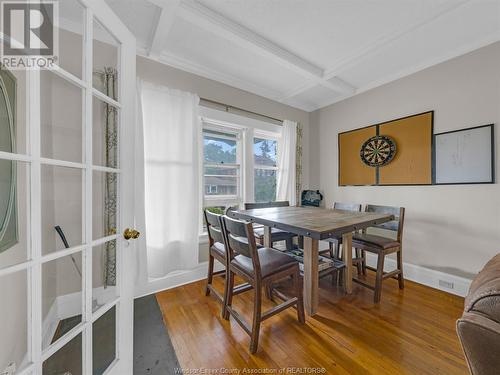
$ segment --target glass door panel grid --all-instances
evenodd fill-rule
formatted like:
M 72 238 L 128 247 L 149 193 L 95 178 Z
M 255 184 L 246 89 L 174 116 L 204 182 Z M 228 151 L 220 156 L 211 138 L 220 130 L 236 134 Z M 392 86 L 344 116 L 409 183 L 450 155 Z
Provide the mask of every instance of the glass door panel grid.
M 117 233 L 92 240 L 92 176 L 94 171 L 116 173 L 118 178 L 117 193 L 120 193 L 120 169 L 93 165 L 92 160 L 92 99 L 96 97 L 118 109 L 122 108 L 121 103 L 105 95 L 93 87 L 92 78 L 93 61 L 92 50 L 92 26 L 95 18 L 91 10 L 85 7 L 84 69 L 83 80 L 60 67 L 50 72 L 63 79 L 68 83 L 82 90 L 82 119 L 83 137 L 82 152 L 83 163 L 41 157 L 40 110 L 40 71 L 26 71 L 27 144 L 27 153 L 13 153 L 0 151 L 0 159 L 25 163 L 29 170 L 29 184 L 28 221 L 31 232 L 28 236 L 28 243 L 26 260 L 0 269 L 0 277 L 26 271 L 28 281 L 27 302 L 27 364 L 17 370 L 19 374 L 42 374 L 43 363 L 72 340 L 81 335 L 83 340 L 83 373 L 90 373 L 92 369 L 92 329 L 93 323 L 116 306 L 116 319 L 118 323 L 120 311 L 119 307 L 120 273 L 117 273 L 116 287 L 117 295 L 94 312 L 92 308 L 92 248 L 114 240 L 117 245 L 116 268 L 122 265 Z M 42 252 L 42 241 L 41 172 L 42 166 L 49 166 L 71 168 L 82 171 L 82 244 L 44 254 Z M 42 343 L 42 268 L 46 263 L 81 253 L 82 291 L 82 320 L 65 335 L 44 349 Z M 119 208 L 116 228 L 121 228 Z M 121 64 L 118 58 L 118 70 Z M 118 57 L 122 53 L 119 48 Z M 118 116 L 118 130 L 120 121 Z

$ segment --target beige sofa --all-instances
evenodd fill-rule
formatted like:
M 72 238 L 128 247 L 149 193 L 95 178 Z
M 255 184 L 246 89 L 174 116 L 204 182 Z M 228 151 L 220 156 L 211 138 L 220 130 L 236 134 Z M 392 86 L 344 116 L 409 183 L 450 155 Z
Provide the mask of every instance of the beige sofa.
M 500 254 L 498 254 L 486 264 L 483 269 L 472 282 L 469 292 L 465 300 L 465 306 L 463 315 L 457 322 L 457 332 L 461 342 L 471 374 L 476 375 L 500 375 Z

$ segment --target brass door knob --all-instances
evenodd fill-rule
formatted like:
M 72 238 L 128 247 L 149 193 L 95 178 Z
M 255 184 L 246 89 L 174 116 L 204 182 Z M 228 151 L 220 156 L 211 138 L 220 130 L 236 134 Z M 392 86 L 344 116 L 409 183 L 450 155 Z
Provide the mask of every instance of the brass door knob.
M 139 238 L 140 234 L 140 232 L 134 229 L 126 228 L 123 234 L 123 235 L 126 240 L 135 239 Z

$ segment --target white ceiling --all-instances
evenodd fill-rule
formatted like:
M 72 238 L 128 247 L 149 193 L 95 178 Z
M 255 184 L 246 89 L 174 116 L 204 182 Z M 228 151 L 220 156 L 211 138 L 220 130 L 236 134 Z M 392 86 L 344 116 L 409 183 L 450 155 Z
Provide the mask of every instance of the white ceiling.
M 137 37 L 138 54 L 150 57 L 169 65 L 308 111 L 312 111 L 489 44 L 500 40 L 500 0 L 105 0 Z

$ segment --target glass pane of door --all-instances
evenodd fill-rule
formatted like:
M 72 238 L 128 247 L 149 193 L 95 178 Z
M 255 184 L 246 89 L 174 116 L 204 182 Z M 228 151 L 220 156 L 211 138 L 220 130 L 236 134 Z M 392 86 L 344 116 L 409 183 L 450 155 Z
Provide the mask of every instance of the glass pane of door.
M 83 68 L 84 65 L 83 60 L 84 52 L 83 48 L 84 34 L 85 10 L 83 6 L 76 0 L 59 1 L 59 52 L 58 65 L 65 70 L 78 78 L 82 78 Z
M 0 369 L 5 369 L 9 366 L 15 370 L 19 370 L 26 366 L 30 361 L 28 354 L 28 288 L 27 270 L 11 273 L 0 277 L 0 309 L 0 330 L 1 334 L 0 347 Z
M 113 307 L 105 313 L 94 322 L 92 330 L 93 334 L 93 375 L 102 375 L 108 368 L 116 358 L 116 308 Z
M 116 240 L 112 240 L 100 245 L 93 247 L 92 257 L 93 261 L 92 270 L 93 268 L 93 290 L 92 298 L 93 302 L 92 309 L 94 313 L 102 307 L 116 299 L 117 295 L 116 279 L 117 273 L 116 267 L 117 263 L 116 253 L 117 245 Z
M 43 363 L 43 375 L 57 375 L 61 374 L 82 375 L 82 334 L 79 334 L 60 349 Z
M 93 164 L 97 166 L 102 166 L 112 168 L 118 168 L 118 164 L 119 146 L 118 142 L 119 136 L 118 128 L 119 116 L 119 112 L 117 108 L 95 97 L 93 99 L 93 113 L 92 117 L 93 123 L 92 135 L 93 143 Z
M 30 171 L 28 163 L 9 160 L 4 160 L 0 159 L 0 269 L 4 268 L 24 262 L 29 259 L 29 252 L 30 230 L 29 232 L 30 192 Z
M 40 73 L 41 123 L 41 156 L 47 158 L 69 161 L 78 163 L 82 163 L 84 156 L 84 145 L 83 141 L 84 137 L 83 118 L 83 90 L 69 81 L 64 79 L 49 71 L 43 71 Z
M 118 73 L 118 66 L 119 42 L 98 20 L 94 19 L 93 26 L 93 32 L 94 36 L 93 45 L 93 87 L 113 99 L 117 100 L 117 93 L 118 87 L 116 79 L 110 80 L 110 76 L 117 75 Z
M 123 323 L 123 316 L 132 315 L 132 296 L 123 297 L 126 293 L 121 288 L 122 241 L 118 236 L 121 217 L 126 212 L 128 222 L 132 223 L 133 209 L 122 210 L 120 193 L 125 192 L 126 201 L 132 201 L 132 187 L 118 188 L 124 174 L 128 177 L 134 163 L 129 161 L 126 173 L 119 169 L 119 132 L 132 129 L 133 109 L 121 104 L 119 95 L 122 54 L 126 52 L 131 60 L 135 59 L 135 41 L 104 2 L 57 1 L 59 8 L 58 30 L 60 46 L 56 71 L 22 70 L 10 71 L 0 66 L 0 337 L 0 372 L 53 375 L 90 373 L 102 374 L 111 368 L 118 374 L 132 366 L 129 358 L 119 358 L 117 353 L 130 352 L 131 344 L 117 341 L 119 332 L 133 329 Z M 123 97 L 126 103 L 132 101 L 133 89 Z M 130 86 L 136 81 L 131 69 L 127 81 Z M 106 19 L 105 28 L 96 19 Z M 87 67 L 95 73 L 85 74 Z M 123 314 L 124 305 L 130 314 Z M 121 37 L 116 39 L 113 30 Z
M 41 186 L 42 228 L 42 254 L 47 254 L 70 247 L 78 246 L 84 243 L 84 231 L 85 227 L 84 222 L 83 210 L 84 199 L 83 195 L 84 189 L 83 169 L 63 167 L 50 165 L 42 165 L 41 170 Z
M 82 322 L 82 257 L 80 252 L 51 261 L 47 262 L 42 265 L 42 307 L 43 347 L 44 349 L 61 339 Z

